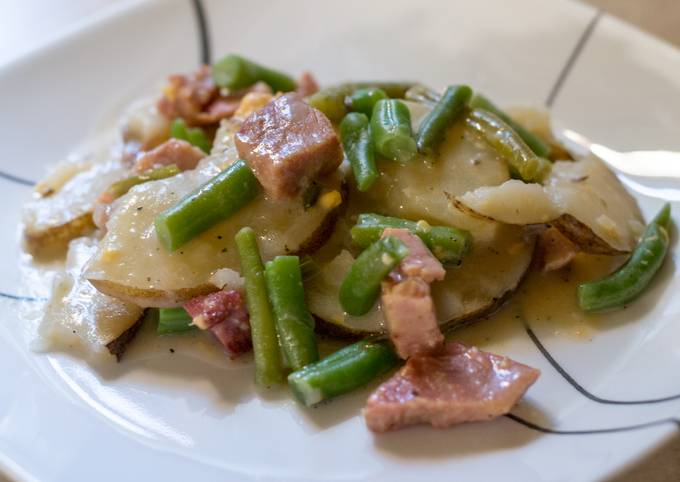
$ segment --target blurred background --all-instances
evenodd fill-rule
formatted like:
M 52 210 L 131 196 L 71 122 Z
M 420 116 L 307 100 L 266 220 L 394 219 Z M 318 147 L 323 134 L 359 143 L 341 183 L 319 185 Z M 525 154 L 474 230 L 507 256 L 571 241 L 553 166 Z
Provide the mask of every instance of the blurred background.
M 84 20 L 107 14 L 112 9 L 120 8 L 130 0 L 0 0 L 0 66 L 12 61 L 60 36 L 66 34 Z M 583 2 L 628 22 L 680 48 L 680 0 L 583 0 Z M 680 480 L 680 437 L 676 437 L 673 441 L 633 465 L 612 480 L 616 482 L 676 481 Z M 0 473 L 0 482 L 6 480 Z M 567 0 L 543 0 L 547 1 L 569 1 Z
M 85 18 L 102 15 L 102 9 L 117 8 L 130 0 L 0 0 L 0 65 L 12 60 L 64 33 Z M 680 48 L 680 0 L 582 0 L 582 1 L 635 25 L 675 45 Z M 563 0 L 543 0 L 547 1 L 565 1 Z

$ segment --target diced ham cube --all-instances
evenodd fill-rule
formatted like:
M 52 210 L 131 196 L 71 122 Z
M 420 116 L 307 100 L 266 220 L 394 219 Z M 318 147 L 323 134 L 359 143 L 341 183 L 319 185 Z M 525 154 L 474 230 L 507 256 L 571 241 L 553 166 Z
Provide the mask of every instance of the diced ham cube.
M 157 109 L 166 119 L 171 120 L 181 117 L 191 126 L 210 126 L 218 123 L 221 119 L 231 117 L 238 108 L 242 98 L 249 92 L 266 92 L 271 93 L 271 88 L 263 82 L 258 82 L 248 88 L 222 95 L 213 80 L 210 66 L 204 65 L 192 74 L 176 74 L 170 76 L 157 105 Z
M 210 330 L 233 358 L 252 349 L 251 331 L 247 309 L 243 297 L 238 290 L 225 290 L 194 298 L 185 303 L 183 307 L 193 319 L 193 324 L 204 330 Z
M 318 83 L 314 77 L 310 72 L 306 71 L 302 73 L 297 82 L 297 87 L 296 91 L 303 96 L 306 97 L 318 92 L 319 88 Z
M 301 95 L 293 92 L 280 96 L 247 118 L 235 136 L 235 142 L 239 155 L 244 158 L 265 190 L 275 199 L 293 198 L 319 176 L 334 171 L 342 161 L 343 155 L 339 140 L 331 123 L 323 113 L 305 103 Z
M 194 169 L 200 160 L 204 158 L 206 154 L 186 141 L 173 138 L 138 157 L 135 168 L 136 171 L 141 172 L 160 166 L 176 165 L 182 171 Z
M 409 248 L 409 254 L 390 275 L 389 279 L 382 283 L 382 293 L 381 302 L 387 330 L 399 356 L 403 358 L 434 353 L 442 348 L 444 338 L 439 328 L 429 283 L 443 279 L 446 273 L 442 265 L 432 254 L 420 238 L 406 229 L 388 228 L 383 231 L 382 237 L 393 236 L 401 240 Z
M 387 281 L 383 282 L 381 303 L 389 335 L 399 356 L 404 359 L 413 356 L 433 353 L 442 348 L 444 337 L 439 328 L 429 284 L 417 277 L 412 277 L 398 283 Z
M 451 342 L 445 347 L 445 352 L 437 356 L 421 356 L 411 358 L 394 376 L 384 383 L 369 397 L 364 413 L 367 425 L 373 432 L 383 432 L 415 424 L 428 423 L 437 428 L 443 428 L 464 422 L 489 420 L 509 412 L 540 374 L 539 370 L 514 361 L 506 357 L 492 354 L 457 342 Z
M 409 248 L 409 255 L 401 261 L 399 268 L 400 272 L 407 277 L 419 277 L 427 283 L 430 283 L 436 280 L 443 280 L 446 274 L 445 270 L 440 262 L 430 251 L 420 238 L 416 235 L 412 234 L 409 230 L 400 228 L 387 228 L 382 232 L 382 237 L 393 236 L 401 240 Z

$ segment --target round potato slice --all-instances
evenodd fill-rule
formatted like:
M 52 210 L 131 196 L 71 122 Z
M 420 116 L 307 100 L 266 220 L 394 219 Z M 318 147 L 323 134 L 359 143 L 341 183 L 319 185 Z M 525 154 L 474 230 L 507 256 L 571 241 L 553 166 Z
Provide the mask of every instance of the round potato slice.
M 143 310 L 134 304 L 110 297 L 98 291 L 81 276 L 82 267 L 97 249 L 97 241 L 92 238 L 78 238 L 70 242 L 64 270 L 57 275 L 53 284 L 52 293 L 45 307 L 38 331 L 39 338 L 34 346 L 46 350 L 60 350 L 81 353 L 86 356 L 108 355 L 107 345 L 118 338 L 135 324 L 142 317 Z
M 494 309 L 511 293 L 516 289 L 530 265 L 533 251 L 533 239 L 525 239 L 523 228 L 480 220 L 451 206 L 447 196 L 456 196 L 481 186 L 496 186 L 510 179 L 507 164 L 493 151 L 470 134 L 459 124 L 450 130 L 436 159 L 431 163 L 418 159 L 405 166 L 386 161 L 380 161 L 381 178 L 365 193 L 351 192 L 347 213 L 338 223 L 338 230 L 322 253 L 331 260 L 321 264 L 318 272 L 306 281 L 308 304 L 311 312 L 324 322 L 325 328 L 336 334 L 361 335 L 385 331 L 379 302 L 368 314 L 358 317 L 345 314 L 338 301 L 339 288 L 353 261 L 351 241 L 346 233 L 359 213 L 372 212 L 415 220 L 424 220 L 433 225 L 447 225 L 468 229 L 473 237 L 473 247 L 460 266 L 447 268 L 446 280 L 431 285 L 440 324 L 446 328 L 482 315 Z M 423 113 L 411 108 L 415 129 Z M 331 248 L 336 248 L 335 257 L 328 255 Z
M 197 168 L 167 179 L 146 183 L 135 187 L 117 201 L 98 250 L 86 267 L 85 275 L 95 287 L 106 294 L 147 307 L 175 307 L 187 299 L 218 289 L 208 282 L 212 274 L 220 268 L 241 269 L 233 237 L 241 227 L 250 226 L 257 232 L 262 256 L 266 260 L 278 254 L 308 252 L 323 244 L 323 239 L 330 234 L 341 197 L 342 176 L 339 171 L 331 177 L 320 182 L 322 191 L 314 207 L 305 209 L 300 200 L 288 201 L 273 201 L 264 193 L 234 215 L 216 225 L 174 252 L 167 251 L 159 242 L 154 225 L 155 217 L 236 160 L 237 156 L 235 148 L 220 138 L 221 146 L 216 153 L 202 160 Z
M 598 158 L 589 157 L 573 162 L 561 161 L 554 164 L 550 175 L 542 186 L 538 184 L 528 184 L 515 180 L 510 180 L 499 186 L 477 188 L 453 199 L 453 203 L 463 212 L 508 224 L 522 225 L 550 223 L 586 253 L 615 255 L 630 252 L 635 246 L 643 220 L 636 202 L 610 170 Z
M 110 160 L 97 159 L 71 168 L 72 162 L 67 161 L 43 182 L 37 186 L 44 196 L 30 202 L 25 206 L 23 214 L 25 245 L 30 253 L 44 256 L 62 254 L 66 249 L 70 240 L 87 234 L 94 230 L 95 226 L 92 219 L 92 210 L 99 195 L 114 182 L 125 176 L 127 170 L 116 156 Z

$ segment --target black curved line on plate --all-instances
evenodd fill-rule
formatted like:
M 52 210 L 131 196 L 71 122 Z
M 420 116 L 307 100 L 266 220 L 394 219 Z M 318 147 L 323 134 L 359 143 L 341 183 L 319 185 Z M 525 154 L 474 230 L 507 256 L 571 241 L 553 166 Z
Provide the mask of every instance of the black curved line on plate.
M 591 393 L 575 380 L 556 360 L 542 343 L 526 321 L 522 316 L 522 321 L 527 334 L 536 347 L 557 372 L 574 388 L 584 396 L 593 401 L 601 404 L 616 405 L 637 405 L 661 403 L 680 399 L 680 394 L 651 399 L 633 400 L 612 400 L 599 397 Z
M 680 429 L 680 420 L 672 418 L 661 419 L 634 425 L 598 429 L 578 430 L 560 430 L 548 428 L 522 418 L 516 415 L 509 413 L 504 416 L 528 428 L 542 433 L 558 435 L 590 435 L 616 433 L 639 430 L 672 423 L 676 425 L 676 428 Z
M 8 293 L 0 292 L 0 298 L 3 298 L 18 301 L 28 301 L 32 302 L 45 301 L 46 298 L 31 297 L 31 296 L 16 295 Z
M 192 0 L 192 4 L 195 13 L 199 34 L 201 63 L 209 65 L 212 63 L 211 46 L 209 31 L 206 18 L 205 9 L 201 1 L 202 0 Z
M 603 14 L 603 10 L 598 10 L 596 14 L 591 20 L 581 35 L 567 60 L 547 98 L 545 105 L 548 107 L 552 107 L 564 83 L 593 32 Z
M 36 183 L 33 181 L 1 171 L 0 172 L 0 178 L 1 178 L 14 183 L 29 186 L 34 186 Z

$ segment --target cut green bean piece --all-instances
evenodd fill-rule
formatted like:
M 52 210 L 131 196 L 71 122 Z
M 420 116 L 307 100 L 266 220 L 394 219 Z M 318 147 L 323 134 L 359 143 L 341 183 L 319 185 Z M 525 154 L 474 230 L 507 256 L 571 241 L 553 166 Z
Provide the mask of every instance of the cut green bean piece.
M 198 329 L 192 323 L 192 317 L 183 308 L 179 307 L 180 308 L 162 308 L 158 309 L 159 316 L 158 317 L 157 333 L 160 334 L 183 333 L 183 332 L 192 331 Z
M 268 297 L 264 271 L 255 234 L 251 228 L 245 226 L 234 236 L 241 266 L 241 274 L 245 280 L 246 300 L 250 318 L 251 332 L 255 364 L 256 382 L 261 386 L 269 386 L 283 382 L 284 376 L 275 323 Z
M 352 92 L 341 86 L 335 87 L 327 87 L 310 96 L 307 100 L 308 104 L 324 113 L 331 121 L 336 123 L 341 121 L 347 112 L 345 101 L 346 96 Z
M 348 91 L 348 94 L 360 89 L 375 88 L 382 90 L 390 98 L 399 99 L 403 98 L 408 89 L 414 86 L 414 82 L 386 81 L 361 81 L 355 82 L 341 84 L 340 86 Z
M 466 125 L 476 132 L 504 158 L 508 163 L 512 175 L 526 182 L 541 182 L 551 168 L 551 163 L 547 160 L 536 155 L 526 144 L 521 137 L 496 115 L 483 109 L 476 108 L 472 110 L 466 118 Z
M 472 243 L 472 237 L 468 231 L 452 227 L 442 226 L 431 226 L 422 220 L 418 222 L 392 217 L 369 213 L 359 215 L 356 225 L 351 228 L 351 234 L 353 242 L 360 247 L 364 248 L 380 239 L 385 228 L 399 228 L 406 229 L 420 237 L 437 259 L 446 265 L 458 265 L 469 250 Z
M 368 338 L 337 351 L 319 362 L 307 366 L 301 370 L 291 373 L 288 377 L 288 383 L 297 399 L 306 406 L 311 406 L 328 399 L 344 394 L 362 386 L 398 365 L 400 361 L 390 344 L 385 339 Z
M 416 142 L 412 136 L 410 112 L 405 103 L 395 99 L 386 99 L 379 101 L 375 104 L 370 123 L 374 146 L 377 152 L 384 157 L 401 163 L 405 163 L 413 159 L 417 152 Z
M 172 252 L 217 223 L 231 216 L 255 198 L 260 191 L 259 184 L 250 169 L 243 160 L 238 160 L 222 172 L 183 198 L 176 204 L 159 214 L 154 221 L 159 240 L 164 247 Z
M 361 113 L 349 113 L 345 117 L 340 125 L 340 131 L 343 148 L 352 168 L 359 191 L 367 191 L 379 176 L 379 172 L 376 166 L 373 149 L 374 149 L 371 137 L 368 117 Z
M 342 120 L 347 113 L 347 109 L 348 99 L 355 91 L 363 89 L 377 89 L 382 90 L 389 98 L 403 98 L 404 94 L 413 84 L 401 82 L 357 82 L 353 83 L 346 83 L 327 87 L 310 96 L 307 101 L 311 106 L 321 111 L 333 122 L 338 123 Z M 367 115 L 371 115 L 370 111 Z
M 341 285 L 339 293 L 339 300 L 342 307 L 349 314 L 359 316 L 368 312 L 373 306 L 379 294 L 381 281 L 398 265 L 401 260 L 409 254 L 409 250 L 405 244 L 394 236 L 388 236 L 375 242 L 362 252 L 354 262 Z
M 286 92 L 295 90 L 297 86 L 296 82 L 292 78 L 286 74 L 263 66 L 235 54 L 231 54 L 226 56 L 214 64 L 212 68 L 212 73 L 215 83 L 220 87 L 227 88 L 233 91 L 248 87 L 259 81 L 265 82 L 271 87 L 274 92 Z
M 508 115 L 494 104 L 487 98 L 481 94 L 477 93 L 471 98 L 470 105 L 473 108 L 479 108 L 490 112 L 498 117 L 512 128 L 525 142 L 534 153 L 540 157 L 548 158 L 551 153 L 551 149 L 549 145 L 539 137 L 528 130 L 523 126 Z
M 420 152 L 427 155 L 433 155 L 439 147 L 444 138 L 447 131 L 464 112 L 469 101 L 472 96 L 472 89 L 466 85 L 456 85 L 448 87 L 437 104 L 433 108 L 422 121 L 416 139 L 417 147 Z
M 577 290 L 579 306 L 586 311 L 599 311 L 623 307 L 641 294 L 649 284 L 662 265 L 669 248 L 670 205 L 666 204 L 660 212 L 647 227 L 631 256 L 626 264 L 609 276 L 598 281 L 581 284 Z
M 182 118 L 176 118 L 171 125 L 171 137 L 177 139 L 184 140 L 188 142 L 206 153 L 210 153 L 210 142 L 204 130 L 198 127 L 190 128 Z
M 275 319 L 279 342 L 291 370 L 297 370 L 319 359 L 314 329 L 314 319 L 305 305 L 305 297 L 299 260 L 298 256 L 278 256 L 273 260 L 267 263 L 265 269 L 265 274 L 269 296 Z
M 371 116 L 375 103 L 381 100 L 389 98 L 384 90 L 376 87 L 369 87 L 355 90 L 348 98 L 348 104 L 352 111 L 362 113 L 369 117 Z
M 133 187 L 150 181 L 163 179 L 175 176 L 181 172 L 176 165 L 172 164 L 173 165 L 164 166 L 148 170 L 136 175 L 118 181 L 110 185 L 106 192 L 111 201 L 116 199 L 124 195 Z

